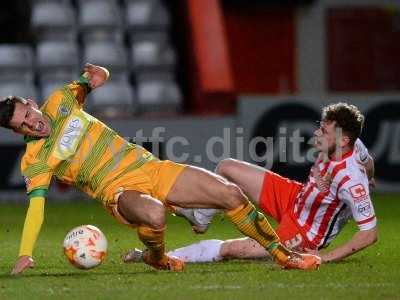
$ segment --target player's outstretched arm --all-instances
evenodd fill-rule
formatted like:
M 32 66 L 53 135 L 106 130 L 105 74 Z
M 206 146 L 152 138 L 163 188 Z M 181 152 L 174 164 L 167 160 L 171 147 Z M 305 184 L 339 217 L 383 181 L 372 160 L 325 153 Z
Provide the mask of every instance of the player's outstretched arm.
M 20 246 L 19 257 L 11 273 L 13 275 L 17 275 L 23 272 L 25 269 L 34 267 L 34 261 L 32 257 L 33 249 L 40 231 L 43 222 L 44 216 L 44 211 L 45 197 L 31 197 L 30 202 L 26 217 L 22 234 L 21 242 Z
M 373 229 L 359 231 L 353 235 L 353 237 L 346 243 L 326 253 L 320 253 L 323 263 L 336 262 L 356 253 L 365 248 L 375 243 L 378 238 L 378 234 L 377 227 L 371 228 Z

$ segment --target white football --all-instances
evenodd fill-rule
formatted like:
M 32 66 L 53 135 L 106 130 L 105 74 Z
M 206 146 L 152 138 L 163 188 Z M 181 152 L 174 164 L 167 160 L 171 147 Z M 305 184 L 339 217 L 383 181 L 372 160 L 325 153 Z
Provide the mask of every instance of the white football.
M 101 264 L 105 260 L 107 253 L 107 240 L 104 234 L 96 227 L 92 225 L 83 225 L 73 229 L 67 233 L 63 243 L 64 253 L 71 264 L 76 267 L 82 269 L 91 269 Z

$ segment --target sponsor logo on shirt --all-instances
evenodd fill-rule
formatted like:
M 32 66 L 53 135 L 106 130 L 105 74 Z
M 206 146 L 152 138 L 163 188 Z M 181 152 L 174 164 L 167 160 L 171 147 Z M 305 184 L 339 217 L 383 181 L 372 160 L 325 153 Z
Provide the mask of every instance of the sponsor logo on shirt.
M 55 156 L 59 159 L 64 160 L 74 155 L 77 149 L 79 142 L 81 138 L 85 132 L 88 125 L 88 121 L 83 116 L 77 115 L 72 115 L 68 120 L 63 132 L 58 142 L 57 146 L 55 150 Z
M 371 205 L 369 201 L 364 201 L 359 204 L 358 204 L 357 208 L 357 212 L 365 217 L 367 217 L 371 216 Z

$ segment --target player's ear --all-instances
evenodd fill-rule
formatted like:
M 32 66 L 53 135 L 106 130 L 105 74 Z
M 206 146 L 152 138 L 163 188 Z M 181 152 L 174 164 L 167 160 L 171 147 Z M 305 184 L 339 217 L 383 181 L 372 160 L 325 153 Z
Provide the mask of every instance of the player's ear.
M 350 139 L 347 135 L 343 135 L 341 138 L 341 147 L 342 147 L 346 146 L 350 144 Z

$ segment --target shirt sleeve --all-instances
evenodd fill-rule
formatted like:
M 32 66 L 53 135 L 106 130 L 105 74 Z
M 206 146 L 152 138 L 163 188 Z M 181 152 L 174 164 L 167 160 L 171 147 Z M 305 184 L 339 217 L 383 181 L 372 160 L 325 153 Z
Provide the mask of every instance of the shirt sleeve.
M 354 144 L 356 156 L 359 161 L 364 164 L 365 163 L 367 162 L 370 157 L 368 150 L 366 147 L 359 138 L 358 138 Z
M 351 180 L 346 184 L 340 188 L 339 193 L 339 198 L 347 204 L 351 209 L 353 217 L 357 224 L 360 230 L 368 230 L 373 228 L 376 226 L 377 222 L 372 201 L 369 194 L 368 185 L 360 181 Z
M 39 193 L 41 196 L 45 197 L 49 188 L 53 174 L 52 168 L 45 163 L 38 160 L 34 159 L 24 156 L 21 162 L 21 172 L 23 176 L 26 186 L 27 194 L 30 195 Z
M 85 102 L 87 96 L 91 91 L 91 90 L 88 79 L 83 75 L 81 75 L 78 80 L 74 81 L 68 85 L 69 90 L 70 90 L 80 106 L 83 106 Z

